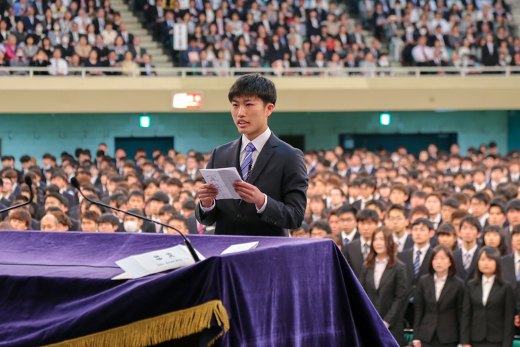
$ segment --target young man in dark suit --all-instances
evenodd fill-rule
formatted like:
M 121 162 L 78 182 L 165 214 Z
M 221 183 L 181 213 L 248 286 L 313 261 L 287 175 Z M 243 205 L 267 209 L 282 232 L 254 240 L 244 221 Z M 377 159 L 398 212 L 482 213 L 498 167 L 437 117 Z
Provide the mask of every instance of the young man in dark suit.
M 415 288 L 420 278 L 428 273 L 428 262 L 431 255 L 432 249 L 430 245 L 430 239 L 436 234 L 432 224 L 428 219 L 422 218 L 418 218 L 412 225 L 412 236 L 414 243 L 413 248 L 408 249 L 398 254 L 398 258 L 406 265 L 407 277 L 408 281 L 407 286 L 408 297 L 410 302 L 405 311 L 405 318 L 409 324 L 413 326 L 414 312 L 413 301 L 415 294 Z
M 341 241 L 342 249 L 348 244 L 353 241 L 359 238 L 361 236 L 357 230 L 357 224 L 356 215 L 358 210 L 349 204 L 343 204 L 336 212 L 339 218 L 339 222 L 341 230 L 339 236 Z
M 477 241 L 481 234 L 481 226 L 479 220 L 473 216 L 465 216 L 460 223 L 460 231 L 459 233 L 462 240 L 462 248 L 455 251 L 454 254 L 457 270 L 457 276 L 466 282 L 474 278 L 475 270 L 477 266 L 477 255 L 479 251 L 479 246 Z
M 204 184 L 199 187 L 198 192 L 200 200 L 196 209 L 197 220 L 204 225 L 216 224 L 215 234 L 273 236 L 288 236 L 288 229 L 297 229 L 303 221 L 307 202 L 306 194 L 308 186 L 308 178 L 303 153 L 280 140 L 269 129 L 268 122 L 276 103 L 276 89 L 274 83 L 259 74 L 247 74 L 238 78 L 229 91 L 228 98 L 232 106 L 231 113 L 238 130 L 242 135 L 239 139 L 214 149 L 207 165 L 208 169 L 215 168 L 235 167 L 244 180 L 234 182 L 233 187 L 241 199 L 216 200 L 219 191 L 211 184 Z
M 358 229 L 361 237 L 349 243 L 343 248 L 343 252 L 351 268 L 358 279 L 360 278 L 364 264 L 369 254 L 372 235 L 374 231 L 378 226 L 379 222 L 379 216 L 375 210 L 365 209 L 357 213 L 356 217 Z
M 393 204 L 388 208 L 387 215 L 385 221 L 385 225 L 393 232 L 394 242 L 395 242 L 397 251 L 400 253 L 406 250 L 413 248 L 414 244 L 412 234 L 409 234 L 406 230 L 409 224 L 409 220 L 408 218 L 409 214 L 407 209 L 401 205 Z

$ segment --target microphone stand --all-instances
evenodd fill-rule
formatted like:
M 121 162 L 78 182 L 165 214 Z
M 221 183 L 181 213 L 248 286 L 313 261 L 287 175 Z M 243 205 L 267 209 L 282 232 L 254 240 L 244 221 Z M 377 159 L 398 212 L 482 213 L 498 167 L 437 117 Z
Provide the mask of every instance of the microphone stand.
M 169 228 L 174 230 L 181 235 L 183 239 L 186 246 L 195 262 L 199 262 L 200 260 L 194 248 L 188 238 L 182 233 L 177 229 L 173 227 L 163 223 L 155 221 L 151 219 L 126 211 L 92 200 L 85 196 L 81 190 L 79 182 L 75 176 L 71 180 L 71 184 L 75 187 L 86 200 L 94 204 L 129 215 L 137 218 L 143 220 Z

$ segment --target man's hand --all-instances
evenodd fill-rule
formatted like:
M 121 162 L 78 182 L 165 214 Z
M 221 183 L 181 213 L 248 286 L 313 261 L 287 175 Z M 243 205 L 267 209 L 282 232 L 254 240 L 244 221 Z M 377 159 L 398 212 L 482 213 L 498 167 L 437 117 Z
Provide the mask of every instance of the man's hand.
M 516 327 L 520 327 L 520 320 L 519 315 L 516 315 L 514 319 L 514 324 Z
M 212 184 L 207 183 L 200 186 L 197 192 L 202 206 L 208 208 L 212 206 L 216 197 L 218 194 L 218 189 L 215 188 L 213 184 Z
M 254 203 L 258 209 L 262 208 L 265 202 L 265 195 L 255 186 L 249 183 L 241 181 L 236 181 L 233 186 L 238 195 L 245 201 L 250 203 Z

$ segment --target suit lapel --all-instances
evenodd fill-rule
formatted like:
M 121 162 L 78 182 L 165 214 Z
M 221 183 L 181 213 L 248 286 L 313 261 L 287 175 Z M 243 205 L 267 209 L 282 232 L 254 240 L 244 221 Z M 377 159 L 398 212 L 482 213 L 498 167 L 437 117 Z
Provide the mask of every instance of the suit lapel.
M 380 281 L 379 286 L 377 290 L 379 291 L 379 290 L 383 285 L 385 281 L 389 278 L 391 273 L 395 267 L 391 268 L 385 268 L 385 269 L 383 273 Z
M 493 296 L 498 290 L 499 285 L 495 280 L 488 296 L 487 302 L 486 305 L 489 304 Z M 481 286 L 480 286 L 481 288 L 483 287 Z
M 257 179 L 262 171 L 265 167 L 269 160 L 273 155 L 275 153 L 278 146 L 278 138 L 272 133 L 270 137 L 259 154 L 250 176 L 248 180 L 248 183 L 254 184 Z
M 450 291 L 450 286 L 451 288 L 453 278 L 449 277 L 447 277 L 446 281 L 439 297 L 438 303 L 440 303 L 444 298 Z M 435 285 L 434 287 L 434 294 L 435 292 Z

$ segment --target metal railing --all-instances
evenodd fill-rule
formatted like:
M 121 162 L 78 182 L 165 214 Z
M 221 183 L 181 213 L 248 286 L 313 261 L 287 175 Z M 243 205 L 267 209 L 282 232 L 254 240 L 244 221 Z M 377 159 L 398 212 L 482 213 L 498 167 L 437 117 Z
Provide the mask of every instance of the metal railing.
M 520 67 L 512 66 L 504 67 L 385 67 L 363 68 L 305 68 L 191 68 L 153 68 L 149 70 L 159 76 L 187 78 L 200 77 L 232 77 L 254 72 L 280 77 L 327 77 L 331 78 L 338 77 L 365 77 L 369 78 L 396 77 L 455 77 L 484 76 L 482 75 L 509 77 L 520 76 Z M 68 67 L 66 75 L 58 75 L 62 77 L 80 77 L 84 78 L 97 77 L 129 77 L 133 78 L 142 77 L 140 73 L 146 73 L 147 68 L 140 68 L 131 70 L 119 67 L 74 67 Z M 0 67 L 0 77 L 48 77 L 49 72 L 59 71 L 58 69 L 45 67 Z M 133 73 L 139 70 L 139 74 Z

